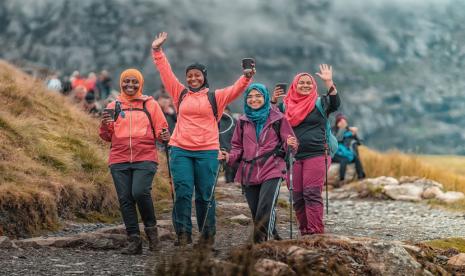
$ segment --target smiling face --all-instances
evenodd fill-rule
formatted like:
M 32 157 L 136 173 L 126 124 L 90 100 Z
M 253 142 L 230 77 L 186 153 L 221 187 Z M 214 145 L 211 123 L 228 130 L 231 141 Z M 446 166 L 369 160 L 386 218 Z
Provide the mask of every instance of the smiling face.
M 247 95 L 247 105 L 253 109 L 257 109 L 261 108 L 264 104 L 264 102 L 265 100 L 263 95 L 258 91 L 254 89 Z
M 122 80 L 121 86 L 123 91 L 123 92 L 129 96 L 132 96 L 136 94 L 139 89 L 140 85 L 139 80 L 138 82 L 137 78 L 130 76 L 127 77 Z
M 309 95 L 313 89 L 314 85 L 314 84 L 311 77 L 308 75 L 304 75 L 300 77 L 297 83 L 296 91 L 300 94 L 303 95 Z
M 197 69 L 191 69 L 187 72 L 186 77 L 186 81 L 189 87 L 196 88 L 194 89 L 202 87 L 204 83 L 204 77 L 201 71 Z

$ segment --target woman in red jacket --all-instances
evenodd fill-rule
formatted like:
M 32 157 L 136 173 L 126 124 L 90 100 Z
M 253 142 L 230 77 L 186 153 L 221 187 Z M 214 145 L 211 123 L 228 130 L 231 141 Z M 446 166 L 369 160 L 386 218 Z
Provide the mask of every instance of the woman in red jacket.
M 109 159 L 110 169 L 116 189 L 124 222 L 129 240 L 129 246 L 121 253 L 126 254 L 142 254 L 142 248 L 136 206 L 139 210 L 149 242 L 149 250 L 155 250 L 158 240 L 156 221 L 151 193 L 153 179 L 157 169 L 158 161 L 156 146 L 156 139 L 167 141 L 169 137 L 168 131 L 164 131 L 168 126 L 162 111 L 157 102 L 151 97 L 142 95 L 144 80 L 142 75 L 137 69 L 128 69 L 121 74 L 120 81 L 121 92 L 117 100 L 110 103 L 106 108 L 114 111 L 114 116 L 108 112 L 104 112 L 100 130 L 100 138 L 111 143 L 111 147 Z

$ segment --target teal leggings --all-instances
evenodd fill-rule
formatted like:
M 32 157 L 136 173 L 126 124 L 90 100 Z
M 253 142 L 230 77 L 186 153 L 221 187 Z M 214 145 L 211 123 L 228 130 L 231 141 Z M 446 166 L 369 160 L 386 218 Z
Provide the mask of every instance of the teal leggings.
M 197 223 L 200 232 L 205 218 L 209 201 L 219 165 L 218 158 L 218 150 L 189 151 L 174 146 L 170 150 L 170 163 L 174 185 L 175 193 L 175 203 L 172 214 L 173 224 L 178 235 L 181 233 L 192 234 L 192 228 L 191 214 L 192 210 L 192 195 L 195 188 L 195 200 Z M 213 196 L 211 205 L 205 225 L 203 236 L 206 237 L 214 236 L 216 232 L 215 205 L 215 201 Z

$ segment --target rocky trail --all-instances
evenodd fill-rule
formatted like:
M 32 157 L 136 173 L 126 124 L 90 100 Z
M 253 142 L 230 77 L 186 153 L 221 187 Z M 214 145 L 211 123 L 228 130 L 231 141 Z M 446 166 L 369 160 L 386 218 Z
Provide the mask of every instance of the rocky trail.
M 160 250 L 154 253 L 148 252 L 145 243 L 143 256 L 125 256 L 118 253 L 125 241 L 123 225 L 81 224 L 68 222 L 62 231 L 52 233 L 33 239 L 20 240 L 11 242 L 5 238 L 0 239 L 0 275 L 150 275 L 156 272 L 157 264 L 168 261 L 179 253 L 179 249 L 173 246 L 174 234 L 168 214 L 160 214 L 159 219 L 159 234 L 161 241 Z M 432 208 L 426 204 L 387 200 L 370 200 L 353 198 L 351 199 L 330 199 L 329 212 L 325 220 L 327 233 L 348 236 L 368 237 L 388 241 L 419 241 L 465 235 L 465 215 Z M 215 256 L 220 259 L 226 259 L 231 248 L 248 243 L 252 229 L 249 210 L 238 186 L 219 183 L 217 190 L 217 234 Z M 285 239 L 289 239 L 289 213 L 287 188 L 283 185 L 280 194 L 277 225 L 280 235 Z M 299 239 L 297 227 L 294 221 L 294 236 Z M 185 248 L 186 254 L 192 253 L 192 248 Z M 194 229 L 194 242 L 199 235 Z

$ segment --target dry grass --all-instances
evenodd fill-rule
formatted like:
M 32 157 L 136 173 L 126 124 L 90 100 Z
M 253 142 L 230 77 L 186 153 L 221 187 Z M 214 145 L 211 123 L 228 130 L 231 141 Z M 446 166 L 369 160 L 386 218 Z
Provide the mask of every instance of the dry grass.
M 2 105 L 0 112 L 0 235 L 26 236 L 43 229 L 57 229 L 59 216 L 71 218 L 78 214 L 86 216 L 88 213 L 88 219 L 102 220 L 119 215 L 119 208 L 113 185 L 106 162 L 109 146 L 98 137 L 98 121 L 84 113 L 70 103 L 62 96 L 46 90 L 42 84 L 7 63 L 0 61 L 0 101 Z M 170 195 L 167 181 L 156 179 L 155 199 L 166 198 Z M 165 165 L 160 165 L 161 174 L 166 175 Z
M 380 153 L 362 146 L 360 149 L 363 163 L 368 177 L 389 176 L 395 177 L 408 176 L 419 176 L 434 180 L 443 184 L 445 189 L 448 190 L 465 192 L 465 175 L 459 174 L 450 169 L 445 166 L 436 166 L 425 161 L 420 157 L 405 154 L 397 151 L 393 151 L 385 153 Z
M 455 173 L 465 176 L 465 156 L 442 155 L 419 155 L 420 160 L 424 161 L 429 164 L 433 166 L 449 170 Z

